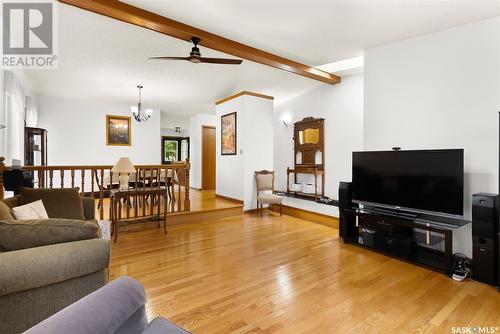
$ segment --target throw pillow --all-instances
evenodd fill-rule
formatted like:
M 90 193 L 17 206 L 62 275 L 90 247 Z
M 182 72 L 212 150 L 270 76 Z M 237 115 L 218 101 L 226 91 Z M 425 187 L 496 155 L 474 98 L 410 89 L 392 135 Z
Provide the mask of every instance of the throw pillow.
M 98 238 L 98 232 L 99 228 L 97 223 L 78 220 L 60 219 L 45 219 L 43 220 L 28 220 L 20 221 L 16 220 L 10 221 L 0 221 L 0 249 L 7 251 L 11 251 L 48 245 L 75 241 Z
M 70 219 L 85 220 L 82 201 L 77 189 L 73 188 L 53 189 L 40 189 L 24 188 L 24 187 L 20 189 L 20 197 L 21 205 L 36 201 L 37 200 L 42 200 L 48 215 L 51 218 L 63 218 Z
M 0 220 L 12 220 L 14 219 L 10 211 L 10 207 L 2 201 L 0 201 Z
M 12 208 L 12 213 L 15 219 L 18 220 L 41 219 L 47 219 L 49 218 L 46 211 L 42 200 L 37 200 L 37 201 L 24 205 Z

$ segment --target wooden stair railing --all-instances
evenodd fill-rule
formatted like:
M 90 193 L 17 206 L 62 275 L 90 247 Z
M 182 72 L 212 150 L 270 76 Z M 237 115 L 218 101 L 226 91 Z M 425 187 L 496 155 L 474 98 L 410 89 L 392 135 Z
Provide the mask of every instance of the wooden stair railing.
M 31 174 L 36 188 L 73 188 L 78 187 L 82 197 L 87 196 L 92 196 L 99 199 L 98 204 L 99 216 L 102 221 L 104 216 L 103 199 L 108 195 L 108 191 L 117 185 L 117 177 L 113 176 L 112 165 L 81 165 L 71 166 L 25 166 L 20 169 Z M 190 183 L 189 185 L 190 163 L 188 159 L 184 162 L 160 165 L 136 165 L 136 171 L 135 175 L 131 175 L 130 181 L 136 187 L 168 187 L 171 194 L 171 200 L 176 203 L 172 207 L 172 211 L 178 212 L 190 210 Z M 3 178 L 3 172 L 12 168 L 4 165 L 4 157 L 0 157 L 0 199 L 4 199 L 5 196 Z M 180 196 L 184 190 L 184 199 Z

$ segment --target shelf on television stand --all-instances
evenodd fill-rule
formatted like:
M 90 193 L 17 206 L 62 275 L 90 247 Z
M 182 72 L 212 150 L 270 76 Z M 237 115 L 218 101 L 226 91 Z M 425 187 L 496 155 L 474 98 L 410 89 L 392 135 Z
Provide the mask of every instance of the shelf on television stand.
M 345 243 L 349 243 L 409 262 L 451 275 L 453 231 L 471 222 L 459 219 L 451 219 L 445 218 L 443 222 L 440 216 L 434 220 L 428 217 L 402 215 L 397 212 L 389 212 L 363 208 L 340 209 L 340 234 Z

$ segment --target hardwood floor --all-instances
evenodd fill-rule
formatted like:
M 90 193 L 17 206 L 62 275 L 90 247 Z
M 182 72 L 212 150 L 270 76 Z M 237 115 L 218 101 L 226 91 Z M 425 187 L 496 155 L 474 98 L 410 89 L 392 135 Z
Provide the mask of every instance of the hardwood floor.
M 341 244 L 337 230 L 288 216 L 271 215 L 266 212 L 262 220 L 254 214 L 190 224 L 172 226 L 166 236 L 154 227 L 138 232 L 120 235 L 119 243 L 112 245 L 111 280 L 123 274 L 136 278 L 145 286 L 148 297 L 147 311 L 150 318 L 160 314 L 195 333 L 451 333 L 452 326 L 500 326 L 500 295 L 495 288 L 471 280 L 459 283 L 441 274 L 353 246 Z
M 215 210 L 228 209 L 242 206 L 241 204 L 215 196 L 215 191 L 211 190 L 202 190 L 190 189 L 190 212 L 198 212 L 196 211 L 205 212 Z M 104 219 L 109 219 L 109 208 L 110 202 L 108 197 L 103 200 L 103 207 Z M 169 213 L 177 213 L 176 209 L 172 210 L 171 208 L 177 208 L 178 201 L 169 200 Z M 99 210 L 97 209 L 98 201 L 96 198 L 96 217 L 99 217 Z M 184 192 L 181 192 L 180 198 L 184 198 Z M 182 208 L 184 208 L 184 203 L 181 201 Z M 178 193 L 175 193 L 176 198 L 179 197 Z M 125 208 L 123 208 L 123 214 L 125 214 Z

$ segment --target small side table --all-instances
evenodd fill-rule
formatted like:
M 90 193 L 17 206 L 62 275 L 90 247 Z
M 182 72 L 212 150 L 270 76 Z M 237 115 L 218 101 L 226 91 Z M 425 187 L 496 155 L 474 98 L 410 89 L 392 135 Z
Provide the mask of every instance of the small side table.
M 115 189 L 110 190 L 111 212 L 111 220 L 113 225 L 114 241 L 116 243 L 118 235 L 118 225 L 122 222 L 138 222 L 156 220 L 158 221 L 158 227 L 160 227 L 159 221 L 163 219 L 164 225 L 164 233 L 167 234 L 167 219 L 168 193 L 167 189 L 162 187 L 143 187 L 141 188 L 133 188 L 125 190 Z M 125 217 L 121 217 L 123 213 L 122 200 L 125 204 Z M 163 213 L 161 211 L 161 201 L 162 197 L 164 198 Z M 149 207 L 146 207 L 146 201 L 150 201 Z M 139 203 L 143 204 L 139 208 Z

